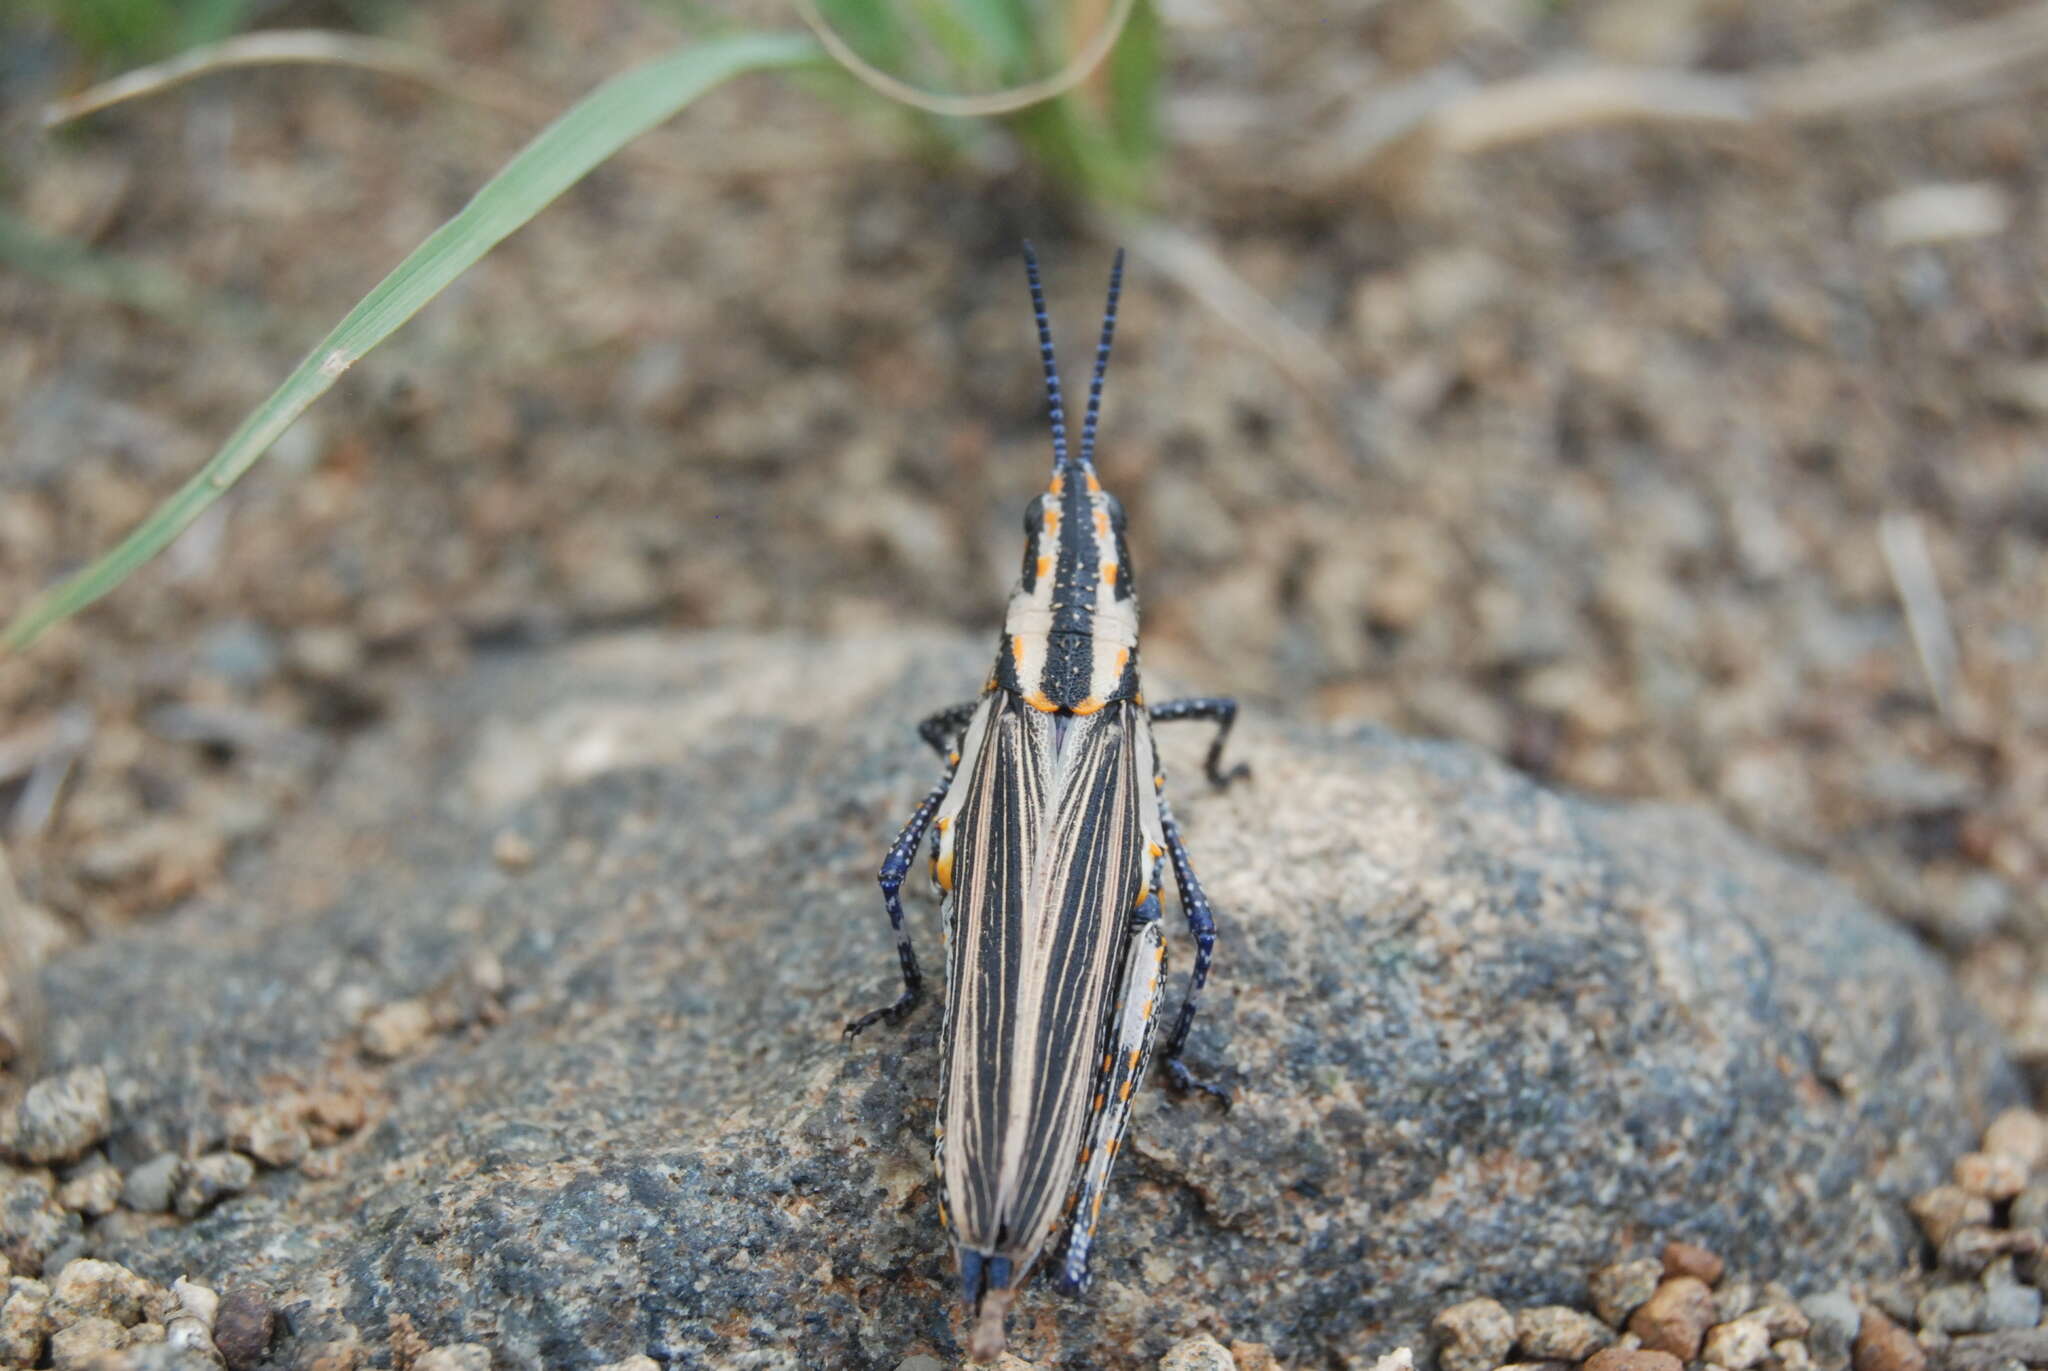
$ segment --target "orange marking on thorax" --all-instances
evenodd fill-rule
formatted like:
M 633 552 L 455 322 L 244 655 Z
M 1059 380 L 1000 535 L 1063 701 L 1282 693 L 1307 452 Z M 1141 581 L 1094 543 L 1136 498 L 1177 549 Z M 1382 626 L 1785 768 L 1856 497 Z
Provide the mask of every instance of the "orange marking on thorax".
M 1065 485 L 1064 475 L 1056 471 L 1051 477 L 1048 488 L 1048 493 L 1053 496 L 1059 496 L 1064 493 Z
M 1054 560 L 1051 556 L 1041 555 L 1036 562 L 1036 579 L 1041 580 L 1046 578 L 1051 572 Z
M 1137 1068 L 1141 1054 L 1141 1049 L 1134 1048 L 1130 1050 L 1128 1055 L 1129 1059 L 1128 1064 L 1129 1069 L 1134 1070 Z
M 1133 1080 L 1126 1080 L 1119 1089 L 1119 1101 L 1128 1102 L 1131 1097 L 1134 1085 Z M 1112 1138 L 1110 1146 L 1112 1156 L 1116 1140 Z
M 953 884 L 953 854 L 949 851 L 944 851 L 937 859 L 934 866 L 935 879 L 942 890 L 951 892 Z
M 1084 477 L 1087 490 L 1092 494 L 1101 492 L 1102 487 L 1094 471 L 1088 470 Z
M 1104 585 L 1114 587 L 1119 573 L 1119 565 L 1114 562 L 1106 562 L 1101 564 L 1100 571 L 1100 577 Z
M 1090 715 L 1101 710 L 1106 702 L 1091 696 L 1072 706 L 1072 713 L 1076 715 Z
M 1059 511 L 1050 509 L 1044 512 L 1042 523 L 1044 531 L 1048 536 L 1057 537 L 1061 517 Z
M 1040 690 L 1035 690 L 1024 696 L 1024 702 L 1029 706 L 1041 712 L 1057 712 L 1059 706 Z
M 1094 516 L 1094 521 L 1099 539 L 1107 540 L 1110 536 L 1110 523 L 1108 513 L 1102 510 L 1096 510 Z
M 1115 665 L 1121 671 L 1128 663 L 1130 653 L 1128 648 L 1119 648 L 1115 658 Z M 1110 564 L 1113 571 L 1114 564 Z

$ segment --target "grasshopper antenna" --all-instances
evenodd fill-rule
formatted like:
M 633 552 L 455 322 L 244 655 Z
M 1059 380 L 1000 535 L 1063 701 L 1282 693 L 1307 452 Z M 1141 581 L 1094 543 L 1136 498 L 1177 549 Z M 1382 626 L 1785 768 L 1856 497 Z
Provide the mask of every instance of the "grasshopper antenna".
M 1103 323 L 1091 382 L 1080 447 L 1080 461 L 1085 465 L 1092 465 L 1102 389 L 1115 329 L 1124 262 L 1124 249 L 1118 248 L 1113 262 Z
M 1048 315 L 1043 293 L 1035 251 L 1027 239 L 1022 246 L 1039 338 L 1049 406 L 1056 468 L 1068 461 L 1065 416 Z

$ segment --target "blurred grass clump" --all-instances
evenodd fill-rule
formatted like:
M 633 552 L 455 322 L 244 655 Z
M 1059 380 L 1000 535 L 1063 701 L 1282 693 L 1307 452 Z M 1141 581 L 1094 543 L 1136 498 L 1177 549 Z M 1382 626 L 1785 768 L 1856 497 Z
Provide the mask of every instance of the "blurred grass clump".
M 1007 116 L 1005 121 L 1030 157 L 1081 198 L 1116 203 L 1139 202 L 1150 192 L 1161 150 L 1157 111 L 1162 63 L 1160 24 L 1149 0 L 1129 5 L 1127 16 L 1103 0 L 905 0 L 877 5 L 871 0 L 817 0 L 821 16 L 858 56 L 880 71 L 923 90 L 951 93 L 1012 91 L 1043 80 L 1077 59 L 1089 43 L 1121 20 L 1121 29 L 1103 63 L 1070 90 Z M 982 122 L 933 116 L 943 138 L 969 141 L 988 134 Z
M 102 69 L 154 59 L 198 45 L 215 42 L 245 27 L 251 18 L 255 0 L 26 0 L 27 14 L 46 23 L 67 41 L 84 65 Z
M 379 282 L 242 423 L 207 463 L 115 547 L 11 617 L 0 637 L 0 649 L 16 650 L 110 591 L 169 543 L 257 462 L 315 399 L 497 244 L 624 146 L 731 77 L 756 70 L 829 76 L 849 99 L 904 111 L 940 145 L 963 151 L 1007 128 L 1029 156 L 1081 200 L 1122 206 L 1143 200 L 1152 184 L 1161 149 L 1156 111 L 1162 63 L 1159 27 L 1149 0 L 796 0 L 810 31 L 718 31 L 602 83 L 537 134 L 453 216 Z M 254 0 L 29 0 L 79 51 L 80 61 L 133 58 L 185 47 L 161 82 L 131 82 L 141 94 L 237 64 L 223 53 L 204 61 L 206 46 L 231 47 L 230 32 L 255 17 Z M 701 26 L 706 17 L 689 5 L 680 18 Z M 53 245 L 22 240 L 47 257 Z

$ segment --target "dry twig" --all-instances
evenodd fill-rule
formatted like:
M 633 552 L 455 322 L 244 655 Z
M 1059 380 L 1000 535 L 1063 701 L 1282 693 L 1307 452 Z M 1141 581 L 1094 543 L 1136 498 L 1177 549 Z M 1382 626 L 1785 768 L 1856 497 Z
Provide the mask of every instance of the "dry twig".
M 1954 686 L 1958 657 L 1957 645 L 1919 520 L 1910 514 L 1889 512 L 1880 520 L 1879 533 L 1884 557 L 1905 613 L 1910 634 L 1934 700 L 1944 717 L 1954 717 Z

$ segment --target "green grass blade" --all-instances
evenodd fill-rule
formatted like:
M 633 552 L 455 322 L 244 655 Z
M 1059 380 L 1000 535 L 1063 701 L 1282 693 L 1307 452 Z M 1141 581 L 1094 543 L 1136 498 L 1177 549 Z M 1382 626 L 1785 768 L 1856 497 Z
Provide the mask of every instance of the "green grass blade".
M 202 469 L 113 549 L 22 611 L 0 635 L 0 648 L 20 650 L 48 628 L 111 591 L 137 567 L 164 547 L 259 459 L 308 406 L 329 388 L 349 366 L 385 339 L 480 258 L 632 139 L 671 117 L 698 95 L 730 77 L 753 70 L 827 63 L 829 59 L 808 35 L 746 34 L 705 41 L 608 80 L 541 132 L 448 221 L 365 296 L 234 433 Z

